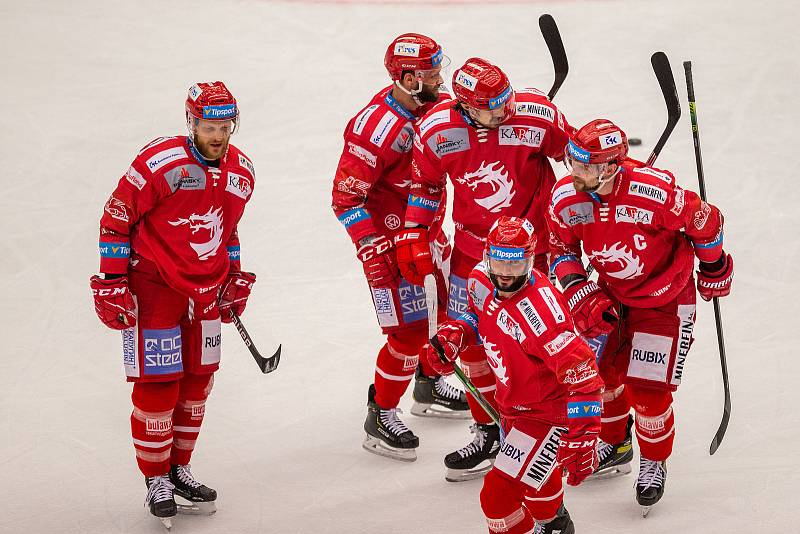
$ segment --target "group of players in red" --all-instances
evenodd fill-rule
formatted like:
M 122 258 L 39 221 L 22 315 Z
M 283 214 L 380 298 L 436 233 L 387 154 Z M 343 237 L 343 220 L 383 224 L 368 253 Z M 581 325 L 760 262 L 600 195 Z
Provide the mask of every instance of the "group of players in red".
M 631 472 L 633 427 L 641 455 L 635 498 L 646 509 L 662 498 L 675 432 L 672 395 L 680 383 L 693 336 L 696 290 L 705 301 L 730 293 L 734 262 L 723 250 L 723 217 L 717 208 L 677 185 L 673 174 L 629 158 L 626 133 L 609 119 L 595 119 L 576 130 L 539 89 L 514 89 L 502 69 L 481 58 L 470 58 L 452 74 L 452 96 L 443 89 L 443 71 L 449 63 L 440 46 L 428 36 L 411 33 L 398 36 L 386 50 L 385 65 L 392 81 L 349 121 L 333 186 L 333 210 L 355 245 L 386 342 L 378 352 L 373 385 L 369 385 L 365 450 L 403 461 L 415 461 L 419 438 L 399 419 L 398 403 L 413 378 L 414 415 L 474 419 L 474 441 L 446 456 L 447 479 L 455 482 L 485 475 L 480 500 L 490 533 L 571 533 L 575 528 L 563 504 L 562 474 L 572 486 L 587 478 Z M 441 306 L 436 335 L 442 354 L 427 342 L 428 317 L 423 282 L 427 275 L 437 279 Z M 475 399 L 447 383 L 457 358 L 473 385 L 501 415 L 498 426 Z M 442 230 L 448 178 L 452 189 L 452 217 L 456 229 L 452 243 Z M 558 181 L 548 159 L 565 164 L 568 174 Z M 585 256 L 598 278 L 592 282 L 581 257 Z
M 673 174 L 629 158 L 626 134 L 610 120 L 597 119 L 576 130 L 542 92 L 531 88 L 514 90 L 503 70 L 481 58 L 470 58 L 453 73 L 453 96 L 443 90 L 443 70 L 450 62 L 434 39 L 418 34 L 403 34 L 390 43 L 384 61 L 392 81 L 348 123 L 333 186 L 333 210 L 355 245 L 386 342 L 378 351 L 373 384 L 369 385 L 364 449 L 399 460 L 414 461 L 419 440 L 399 417 L 398 402 L 414 378 L 414 415 L 475 420 L 472 442 L 444 457 L 450 482 L 485 476 L 480 500 L 490 533 L 574 533 L 574 526 L 563 504 L 562 472 L 571 486 L 590 476 L 631 471 L 633 426 L 641 454 L 635 494 L 640 505 L 650 506 L 662 498 L 675 430 L 672 397 L 680 382 L 690 346 L 695 316 L 695 288 L 705 300 L 729 294 L 734 262 L 723 250 L 723 219 L 718 209 L 676 184 Z M 159 137 L 142 148 L 106 202 L 99 229 L 100 273 L 90 279 L 97 315 L 106 326 L 122 331 L 124 364 L 128 381 L 133 382 L 131 428 L 137 462 L 147 484 L 147 505 L 167 525 L 180 508 L 191 513 L 212 513 L 217 492 L 195 480 L 189 465 L 220 359 L 221 325 L 243 312 L 256 276 L 241 269 L 237 225 L 255 186 L 254 163 L 229 142 L 239 122 L 238 103 L 222 81 L 193 84 L 186 99 L 187 136 Z M 501 415 L 498 425 L 475 399 L 447 382 L 457 358 L 476 389 Z M 436 317 L 439 352 L 428 343 L 428 314 L 424 278 L 436 279 L 441 313 Z M 448 177 L 453 193 L 454 240 L 443 233 Z M 569 173 L 558 182 L 548 159 L 565 163 Z M 585 254 L 599 281 L 591 281 L 581 257 Z M 176 493 L 193 504 L 182 508 L 175 503 Z

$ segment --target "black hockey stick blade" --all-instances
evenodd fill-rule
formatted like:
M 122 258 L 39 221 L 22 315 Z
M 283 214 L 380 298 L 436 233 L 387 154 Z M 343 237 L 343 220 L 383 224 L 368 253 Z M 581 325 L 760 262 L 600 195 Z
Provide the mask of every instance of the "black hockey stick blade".
M 710 456 L 714 454 L 720 446 L 726 432 L 730 417 L 731 409 L 731 404 L 729 390 L 727 387 L 726 390 L 724 409 L 722 419 L 720 424 L 712 440 L 709 451 Z
M 550 52 L 555 73 L 555 78 L 552 86 L 547 96 L 551 102 L 563 83 L 568 73 L 569 67 L 566 54 L 559 30 L 553 17 L 547 13 L 539 17 L 539 25 L 541 32 Z
M 668 59 L 665 53 L 659 51 L 654 53 L 651 57 L 651 63 L 663 95 L 667 109 L 667 124 L 663 132 L 648 159 L 646 163 L 648 167 L 654 163 L 679 120 L 681 115 L 681 107 L 678 98 L 674 76 Z
M 230 310 L 230 316 L 233 323 L 263 374 L 267 374 L 277 369 L 280 360 L 281 350 L 281 344 L 270 358 L 264 358 L 257 349 L 250 336 L 237 314 L 232 310 Z

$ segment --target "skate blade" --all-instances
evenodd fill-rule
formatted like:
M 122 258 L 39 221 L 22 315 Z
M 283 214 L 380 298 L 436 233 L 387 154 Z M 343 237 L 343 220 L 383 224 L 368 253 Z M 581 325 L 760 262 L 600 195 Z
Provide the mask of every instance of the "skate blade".
M 362 448 L 369 452 L 377 455 L 404 462 L 413 462 L 417 460 L 416 449 L 401 449 L 392 447 L 386 444 L 381 440 L 372 436 L 368 435 L 367 436 L 362 444 Z
M 186 515 L 212 515 L 217 512 L 214 500 L 208 502 L 191 502 L 188 504 L 177 503 L 177 509 L 179 514 Z
M 171 531 L 172 525 L 171 517 L 166 517 L 168 518 L 159 518 L 160 521 L 162 525 L 167 531 Z
M 631 467 L 630 463 L 624 463 L 599 470 L 588 477 L 589 480 L 604 480 L 619 477 L 631 473 Z
M 648 515 L 652 507 L 650 506 L 642 506 L 642 511 L 641 509 L 642 514 L 642 518 L 647 518 Z
M 471 413 L 469 409 L 460 411 L 451 410 L 434 404 L 420 403 L 415 401 L 411 409 L 411 414 L 416 416 L 447 419 L 466 420 L 471 418 Z
M 474 468 L 461 470 L 448 468 L 445 477 L 446 481 L 455 483 L 468 481 L 484 477 L 489 472 L 493 466 L 493 460 L 486 460 Z

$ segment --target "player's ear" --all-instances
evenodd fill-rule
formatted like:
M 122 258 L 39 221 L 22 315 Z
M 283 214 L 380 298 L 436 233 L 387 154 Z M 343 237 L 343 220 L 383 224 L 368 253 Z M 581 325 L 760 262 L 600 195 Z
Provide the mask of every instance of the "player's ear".
M 402 77 L 402 82 L 403 86 L 407 89 L 416 89 L 417 84 L 415 75 L 413 71 L 404 71 Z

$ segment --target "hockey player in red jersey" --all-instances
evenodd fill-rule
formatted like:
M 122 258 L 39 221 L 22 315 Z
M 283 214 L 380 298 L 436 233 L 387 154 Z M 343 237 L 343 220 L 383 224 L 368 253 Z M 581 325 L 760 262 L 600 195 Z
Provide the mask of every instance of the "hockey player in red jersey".
M 485 477 L 480 497 L 490 533 L 574 533 L 574 526 L 563 504 L 562 468 L 568 472 L 567 483 L 575 486 L 592 473 L 597 464 L 596 446 L 600 424 L 602 382 L 599 377 L 593 352 L 573 331 L 573 322 L 562 296 L 543 273 L 533 268 L 536 239 L 532 224 L 524 219 L 502 216 L 488 234 L 484 261 L 470 273 L 468 281 L 468 308 L 459 318 L 440 325 L 436 337 L 448 362 L 444 364 L 434 349 L 428 348 L 427 356 L 433 366 L 443 373 L 453 373 L 453 361 L 470 347 L 480 343 L 486 351 L 497 389 L 494 398 L 501 416 L 504 438 L 494 466 Z
M 133 382 L 131 426 L 136 459 L 148 486 L 147 500 L 151 513 L 167 522 L 177 511 L 174 493 L 199 504 L 203 511 L 212 513 L 216 492 L 194 480 L 189 464 L 205 411 L 205 406 L 220 359 L 221 322 L 231 322 L 231 311 L 242 314 L 256 275 L 241 270 L 237 226 L 254 188 L 254 168 L 252 162 L 229 141 L 240 119 L 236 100 L 222 82 L 197 83 L 189 89 L 186 104 L 186 118 L 190 136 L 159 137 L 143 147 L 106 202 L 100 225 L 100 275 L 90 277 L 96 311 L 101 321 L 112 329 L 122 330 L 124 365 L 128 381 Z
M 367 106 L 349 121 L 344 133 L 344 147 L 334 178 L 332 208 L 356 247 L 356 256 L 362 262 L 379 323 L 388 340 L 378 352 L 373 385 L 369 386 L 364 448 L 370 452 L 405 461 L 415 461 L 419 438 L 398 418 L 400 399 L 416 372 L 412 413 L 416 415 L 467 418 L 469 413 L 464 393 L 451 386 L 423 361 L 419 363 L 419 352 L 427 337 L 427 316 L 424 289 L 401 277 L 396 264 L 393 238 L 403 226 L 411 178 L 411 151 L 414 134 L 414 124 L 421 115 L 445 95 L 439 93 L 443 80 L 441 72 L 449 61 L 434 39 L 418 34 L 402 34 L 391 42 L 385 54 L 385 66 L 393 83 L 376 94 Z M 449 255 L 449 245 L 436 215 L 432 221 L 438 270 Z
M 404 230 L 396 238 L 399 268 L 404 277 L 413 283 L 419 283 L 433 268 L 429 244 L 433 236 L 427 229 L 431 226 L 442 202 L 448 175 L 454 190 L 453 218 L 456 229 L 450 269 L 448 315 L 452 318 L 458 317 L 467 307 L 466 279 L 472 269 L 482 258 L 485 238 L 492 224 L 503 214 L 524 217 L 532 222 L 538 234 L 537 267 L 545 272 L 547 267 L 546 207 L 555 177 L 548 158 L 562 160 L 568 137 L 568 125 L 563 115 L 540 91 L 533 89 L 514 91 L 507 77 L 500 68 L 480 58 L 471 58 L 453 75 L 453 89 L 457 100 L 437 104 L 418 124 L 415 140 L 413 174 Z M 499 429 L 473 398 L 468 397 L 475 422 L 473 442 L 444 457 L 449 480 L 458 481 L 482 476 L 489 468 L 499 447 Z M 482 393 L 492 402 L 494 381 L 483 351 L 478 347 L 460 354 L 465 370 Z
M 565 160 L 572 174 L 560 180 L 553 189 L 550 210 L 552 268 L 561 284 L 579 333 L 589 338 L 609 334 L 598 364 L 606 386 L 599 453 L 601 462 L 598 474 L 610 471 L 629 472 L 632 455 L 628 412 L 634 408 L 636 434 L 641 456 L 636 488 L 637 502 L 648 508 L 663 496 L 666 473 L 665 464 L 672 451 L 675 432 L 672 395 L 680 383 L 691 342 L 695 315 L 694 260 L 699 259 L 696 288 L 705 300 L 729 294 L 733 273 L 733 260 L 723 250 L 723 217 L 716 207 L 701 200 L 696 193 L 678 187 L 670 171 L 653 168 L 627 157 L 628 147 L 626 134 L 609 120 L 595 119 L 577 131 L 568 146 Z M 589 281 L 581 261 L 581 245 L 599 276 L 598 284 Z

